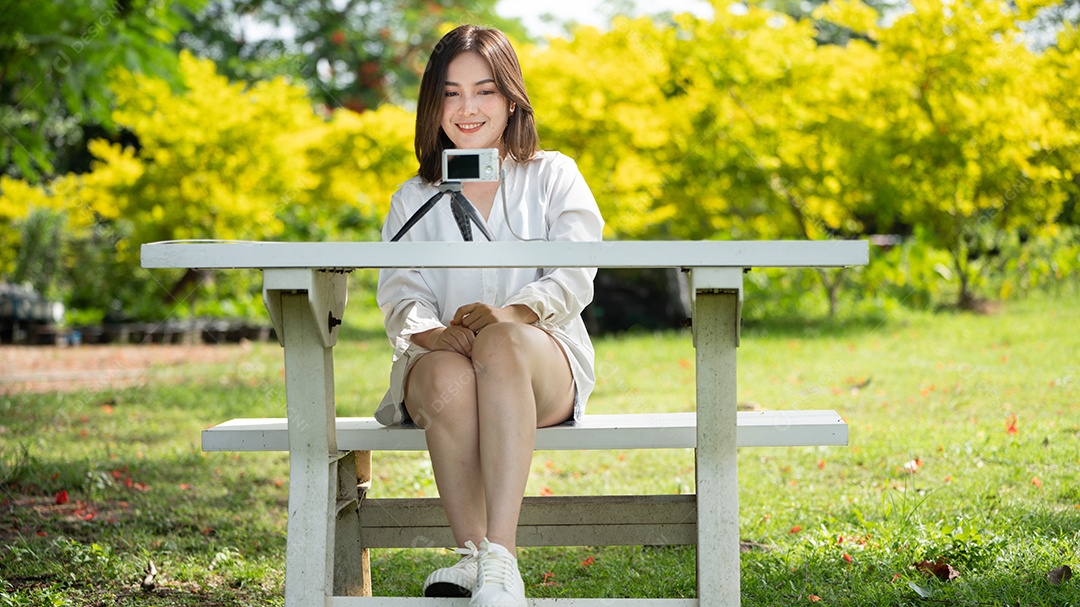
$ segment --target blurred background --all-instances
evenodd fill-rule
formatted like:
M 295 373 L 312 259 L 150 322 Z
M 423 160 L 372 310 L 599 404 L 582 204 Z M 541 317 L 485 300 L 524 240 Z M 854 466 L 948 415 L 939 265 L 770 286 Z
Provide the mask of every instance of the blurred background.
M 901 308 L 986 311 L 1036 290 L 1076 294 L 1080 278 L 1080 33 L 1080 0 L 927 0 L 711 2 L 546 2 L 474 1 L 464 8 L 448 0 L 5 0 L 0 15 L 0 343 L 167 340 L 208 331 L 266 336 L 258 273 L 147 272 L 139 267 L 140 244 L 172 239 L 376 240 L 393 190 L 417 172 L 412 141 L 417 84 L 432 46 L 447 30 L 467 22 L 499 27 L 515 41 L 538 118 L 542 145 L 576 159 L 600 204 L 610 239 L 869 239 L 871 265 L 849 270 L 754 271 L 747 275 L 747 321 L 775 315 L 804 319 L 881 317 Z M 597 331 L 676 325 L 685 317 L 683 286 L 677 273 L 601 274 L 589 320 Z M 373 300 L 374 273 L 356 272 L 352 297 Z

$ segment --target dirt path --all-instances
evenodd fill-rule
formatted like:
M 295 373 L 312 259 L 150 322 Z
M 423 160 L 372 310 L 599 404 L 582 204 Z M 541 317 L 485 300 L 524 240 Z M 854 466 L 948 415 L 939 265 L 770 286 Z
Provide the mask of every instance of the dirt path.
M 0 346 L 0 395 L 93 389 L 119 388 L 142 384 L 154 370 L 192 365 L 224 364 L 237 359 L 251 345 L 94 345 L 73 347 L 33 346 Z

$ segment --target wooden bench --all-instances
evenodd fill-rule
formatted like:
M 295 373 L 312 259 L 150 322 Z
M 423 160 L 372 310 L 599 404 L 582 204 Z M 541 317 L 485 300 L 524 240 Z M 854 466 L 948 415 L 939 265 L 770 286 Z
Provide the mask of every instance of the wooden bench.
M 526 497 L 517 538 L 521 546 L 652 545 L 687 545 L 696 544 L 696 496 L 690 495 L 631 496 L 588 496 Z M 360 491 L 356 497 L 349 490 L 340 499 L 342 508 L 358 505 L 361 548 L 454 547 L 454 542 L 438 498 L 369 499 L 365 495 L 371 480 L 370 458 L 373 451 L 426 451 L 425 433 L 417 428 L 384 427 L 372 418 L 340 417 L 336 421 L 337 445 L 341 451 L 355 452 Z M 539 429 L 536 438 L 536 450 L 590 450 L 691 449 L 696 446 L 696 413 L 690 412 L 647 414 L 588 415 L 578 424 Z M 738 446 L 836 446 L 848 444 L 847 423 L 833 410 L 776 411 L 738 412 Z M 289 451 L 288 419 L 284 418 L 245 418 L 227 421 L 202 432 L 203 451 Z M 363 570 L 362 589 L 370 589 L 370 572 Z M 361 562 L 351 553 L 345 560 Z
M 467 267 L 672 267 L 690 271 L 693 335 L 696 352 L 696 412 L 625 415 L 587 415 L 580 425 L 541 429 L 537 435 L 536 449 L 694 448 L 696 474 L 694 495 L 529 497 L 523 507 L 518 539 L 521 545 L 697 544 L 697 599 L 531 599 L 532 606 L 595 605 L 614 606 L 736 606 L 740 603 L 737 453 L 738 446 L 846 445 L 847 424 L 833 411 L 775 411 L 736 413 L 736 351 L 740 337 L 743 271 L 753 267 L 836 267 L 868 263 L 865 241 L 710 242 L 480 243 L 156 243 L 142 246 L 142 264 L 146 268 L 262 269 L 264 299 L 284 350 L 287 419 L 234 419 L 204 432 L 205 450 L 287 450 L 291 456 L 285 598 L 287 607 L 317 604 L 360 607 L 427 604 L 465 607 L 469 600 L 369 597 L 368 548 L 452 545 L 441 507 L 432 499 L 368 499 L 372 451 L 425 449 L 422 430 L 383 427 L 366 418 L 335 417 L 332 351 L 345 306 L 347 270 L 354 268 Z

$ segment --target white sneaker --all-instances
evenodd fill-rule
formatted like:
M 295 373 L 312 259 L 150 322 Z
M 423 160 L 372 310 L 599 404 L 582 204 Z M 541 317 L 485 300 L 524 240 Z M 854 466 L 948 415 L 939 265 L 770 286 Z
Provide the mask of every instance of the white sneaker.
M 424 583 L 424 597 L 470 597 L 476 583 L 479 553 L 474 543 L 470 540 L 465 542 L 465 548 L 455 548 L 455 552 L 463 557 L 451 567 L 437 569 L 428 576 Z
M 476 582 L 469 607 L 525 607 L 526 603 L 523 583 L 516 558 L 502 545 L 490 543 L 485 537 L 480 547 Z

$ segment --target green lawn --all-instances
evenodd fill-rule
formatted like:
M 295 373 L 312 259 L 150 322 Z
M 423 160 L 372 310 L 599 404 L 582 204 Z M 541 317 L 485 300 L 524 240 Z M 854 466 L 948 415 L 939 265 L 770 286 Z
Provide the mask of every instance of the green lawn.
M 1061 300 L 1040 297 L 1010 304 L 994 316 L 902 314 L 881 323 L 747 325 L 739 352 L 740 402 L 763 408 L 833 408 L 850 424 L 850 447 L 745 449 L 740 452 L 741 536 L 768 548 L 745 553 L 741 564 L 744 605 L 1080 605 L 1080 578 L 1053 586 L 1046 574 L 1061 565 L 1080 566 L 1080 299 L 1074 294 Z M 282 454 L 201 454 L 199 430 L 229 417 L 284 414 L 280 347 L 259 343 L 241 355 L 243 362 L 216 375 L 172 373 L 158 385 L 108 392 L 0 397 L 0 605 L 274 605 L 282 602 L 288 458 Z M 521 549 L 521 560 L 529 596 L 694 596 L 694 548 L 627 548 Z M 692 410 L 694 355 L 688 333 L 664 333 L 597 339 L 599 381 L 589 409 L 595 413 Z M 537 453 L 529 494 L 691 492 L 694 483 L 690 451 Z M 339 415 L 369 415 L 384 386 L 389 352 L 369 316 L 354 322 L 335 354 Z M 433 550 L 374 551 L 376 593 L 416 596 L 429 569 L 452 561 L 452 554 Z M 374 496 L 436 495 L 428 464 L 422 454 L 375 454 Z M 958 577 L 943 583 L 913 568 L 913 563 L 947 559 Z M 147 594 L 138 587 L 149 559 L 159 570 L 157 589 Z

